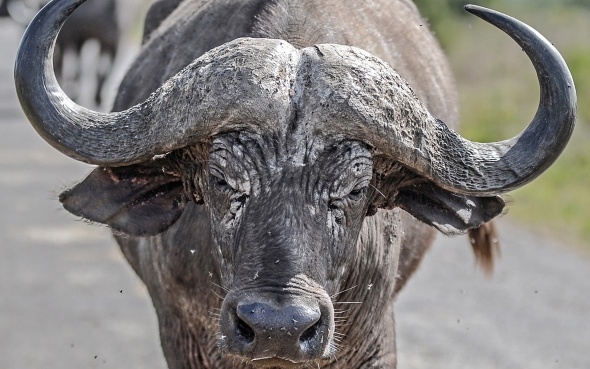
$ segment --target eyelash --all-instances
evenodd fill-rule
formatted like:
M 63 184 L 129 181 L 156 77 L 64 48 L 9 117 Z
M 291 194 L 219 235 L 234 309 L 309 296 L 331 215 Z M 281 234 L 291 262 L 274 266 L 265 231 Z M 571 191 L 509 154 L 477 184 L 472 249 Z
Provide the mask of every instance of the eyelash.
M 213 186 L 219 191 L 229 191 L 233 190 L 233 189 L 224 178 L 212 174 L 211 177 L 211 181 L 213 182 Z
M 364 194 L 365 192 L 366 187 L 362 187 L 364 188 L 357 188 L 352 190 L 347 196 L 350 198 L 354 199 L 358 198 Z

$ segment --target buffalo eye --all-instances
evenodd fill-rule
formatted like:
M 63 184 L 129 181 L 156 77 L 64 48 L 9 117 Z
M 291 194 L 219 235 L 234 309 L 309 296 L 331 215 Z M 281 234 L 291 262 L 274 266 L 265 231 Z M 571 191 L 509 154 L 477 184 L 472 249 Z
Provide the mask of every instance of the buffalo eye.
M 225 179 L 217 177 L 214 177 L 215 185 L 219 187 L 224 187 L 228 186 L 228 184 Z
M 366 193 L 366 191 L 367 187 L 359 187 L 361 186 L 354 188 L 347 196 L 347 198 L 353 201 L 357 201 L 363 198 Z
M 210 180 L 213 188 L 219 192 L 227 193 L 230 192 L 235 192 L 235 190 L 226 180 L 226 179 L 219 175 L 211 173 Z
M 336 224 L 341 225 L 344 223 L 345 214 L 348 208 L 356 208 L 360 205 L 360 201 L 366 197 L 367 191 L 367 184 L 358 184 L 344 196 L 340 195 L 339 197 L 334 196 L 329 203 L 328 208 L 331 213 Z
M 365 198 L 368 191 L 368 185 L 367 183 L 363 181 L 362 183 L 359 183 L 352 188 L 345 196 L 341 197 L 340 201 L 346 201 L 350 202 L 355 203 Z
M 361 200 L 366 196 L 367 190 L 367 185 L 363 184 L 358 184 L 350 190 L 347 194 L 333 195 L 331 196 L 331 200 L 329 204 L 329 208 L 331 211 L 342 208 L 344 205 L 345 207 L 347 203 L 351 202 L 355 203 Z

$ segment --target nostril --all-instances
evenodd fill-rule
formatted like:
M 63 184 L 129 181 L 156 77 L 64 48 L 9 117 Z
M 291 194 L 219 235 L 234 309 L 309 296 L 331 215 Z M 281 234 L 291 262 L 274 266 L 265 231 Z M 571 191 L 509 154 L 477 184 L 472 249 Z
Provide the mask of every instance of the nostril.
M 248 324 L 238 317 L 236 317 L 236 328 L 238 336 L 239 336 L 247 343 L 251 343 L 254 341 L 255 337 L 255 333 L 254 331 Z
M 318 331 L 321 324 L 321 320 L 318 320 L 318 321 L 302 333 L 302 334 L 299 339 L 302 344 L 311 340 L 317 335 L 317 331 Z

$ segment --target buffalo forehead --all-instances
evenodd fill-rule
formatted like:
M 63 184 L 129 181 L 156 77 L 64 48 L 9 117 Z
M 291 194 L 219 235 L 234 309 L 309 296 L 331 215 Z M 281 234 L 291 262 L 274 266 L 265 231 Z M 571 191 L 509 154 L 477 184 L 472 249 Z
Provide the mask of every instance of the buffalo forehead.
M 194 101 L 200 110 L 196 114 L 206 121 L 216 120 L 221 123 L 216 133 L 237 130 L 251 130 L 261 134 L 301 133 L 319 136 L 331 136 L 336 134 L 355 139 L 362 136 L 362 122 L 382 120 L 383 105 L 387 104 L 388 112 L 394 109 L 393 100 L 413 97 L 413 93 L 405 81 L 384 62 L 364 51 L 354 47 L 326 44 L 298 50 L 286 41 L 270 39 L 241 38 L 225 44 L 206 53 L 189 66 L 189 70 L 196 71 L 198 75 L 191 85 L 200 89 L 199 98 Z M 400 87 L 404 96 L 384 97 Z
M 308 78 L 300 94 L 300 115 L 302 119 L 316 122 L 316 133 L 320 131 L 327 135 L 339 135 L 343 137 L 362 141 L 372 146 L 387 138 L 392 142 L 403 142 L 412 147 L 415 137 L 420 137 L 421 126 L 427 121 L 426 117 L 412 116 L 409 112 L 426 110 L 417 108 L 421 103 L 408 83 L 385 62 L 365 51 L 357 48 L 339 45 L 326 44 L 303 50 L 304 54 L 302 58 L 309 65 L 305 72 L 299 74 L 299 78 Z M 395 140 L 391 140 L 390 134 L 396 135 Z
M 204 125 L 211 127 L 210 135 L 214 135 L 221 132 L 248 130 L 262 133 L 283 130 L 291 114 L 292 105 L 291 96 L 291 87 L 299 60 L 299 52 L 285 41 L 242 38 L 225 44 L 206 53 L 170 80 L 167 84 L 171 90 L 177 89 L 179 92 L 162 94 L 175 101 L 161 104 L 163 106 L 175 106 L 174 119 L 188 120 L 196 128 Z

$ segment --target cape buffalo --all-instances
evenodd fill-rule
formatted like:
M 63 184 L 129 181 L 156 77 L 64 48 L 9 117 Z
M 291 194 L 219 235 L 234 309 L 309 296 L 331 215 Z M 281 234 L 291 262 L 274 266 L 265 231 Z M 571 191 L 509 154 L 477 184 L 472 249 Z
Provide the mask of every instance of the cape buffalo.
M 121 35 L 117 14 L 117 0 L 101 0 L 99 1 L 91 1 L 80 6 L 72 15 L 64 25 L 57 40 L 57 51 L 54 55 L 54 63 L 59 79 L 63 81 L 68 76 L 72 78 L 79 96 L 80 94 L 82 73 L 83 69 L 81 56 L 82 48 L 88 41 L 93 40 L 97 42 L 99 47 L 98 57 L 95 61 L 96 79 L 96 84 L 90 101 L 97 106 L 101 106 L 103 87 L 113 66 Z M 64 70 L 64 55 L 69 52 L 76 56 L 77 63 L 72 66 L 75 70 Z
M 576 99 L 572 77 L 557 50 L 534 30 L 511 17 L 472 5 L 466 9 L 508 33 L 530 57 L 540 81 L 541 98 L 537 114 L 522 134 L 499 143 L 478 143 L 466 140 L 449 127 L 457 121 L 456 100 L 451 75 L 442 52 L 410 0 L 211 0 L 159 1 L 149 13 L 143 50 L 122 82 L 113 113 L 99 113 L 77 106 L 59 89 L 51 65 L 53 44 L 61 25 L 83 0 L 55 0 L 41 11 L 23 38 L 15 69 L 16 86 L 23 109 L 40 136 L 67 156 L 99 166 L 82 182 L 59 197 L 67 210 L 88 220 L 109 225 L 129 263 L 146 284 L 157 313 L 163 350 L 170 368 L 394 368 L 396 364 L 393 302 L 431 242 L 436 229 L 448 235 L 480 227 L 502 212 L 506 203 L 498 196 L 528 183 L 551 165 L 565 147 L 575 125 Z M 479 230 L 483 240 L 489 235 L 484 227 Z
M 91 96 L 91 102 L 97 106 L 102 104 L 102 90 L 112 68 L 121 36 L 119 24 L 117 17 L 117 0 L 101 0 L 99 1 L 92 1 L 80 6 L 68 19 L 58 37 L 56 43 L 57 47 L 54 56 L 54 65 L 58 79 L 64 84 L 68 78 L 73 91 L 78 91 L 82 88 L 80 84 L 82 69 L 81 51 L 84 45 L 90 40 L 98 41 L 99 51 L 95 66 L 96 74 L 96 86 Z M 1 0 L 0 11 L 0 16 L 11 16 L 16 22 L 25 25 L 33 18 L 36 12 L 49 2 L 48 0 Z M 76 63 L 64 69 L 64 56 L 67 52 L 76 56 Z
M 0 17 L 5 17 L 10 15 L 8 11 L 7 2 L 7 0 L 0 0 Z
M 0 16 L 10 16 L 14 20 L 19 23 L 26 25 L 34 16 L 36 12 L 40 9 L 42 5 L 46 4 L 48 2 L 45 0 L 0 0 Z

